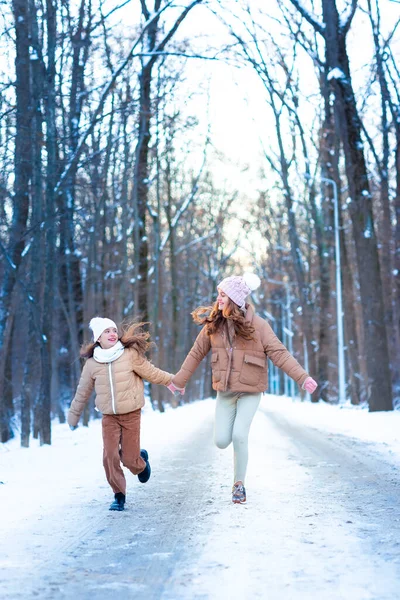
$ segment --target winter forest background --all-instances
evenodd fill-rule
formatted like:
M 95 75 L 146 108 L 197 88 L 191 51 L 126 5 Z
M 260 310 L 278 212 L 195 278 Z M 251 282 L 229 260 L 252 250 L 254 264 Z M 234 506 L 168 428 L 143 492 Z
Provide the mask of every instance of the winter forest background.
M 51 443 L 51 419 L 55 416 L 63 422 L 81 371 L 79 347 L 91 337 L 86 323 L 96 314 L 120 321 L 137 317 L 151 322 L 150 332 L 157 345 L 151 359 L 163 369 L 176 372 L 198 332 L 189 313 L 199 305 L 208 305 L 215 299 L 216 285 L 224 276 L 254 269 L 263 282 L 253 297 L 256 308 L 320 385 L 313 401 L 339 402 L 336 253 L 339 242 L 342 284 L 346 397 L 354 404 L 366 404 L 371 411 L 393 409 L 400 393 L 400 3 L 394 0 L 202 0 L 179 2 L 163 0 L 3 0 L 0 4 L 0 212 L 0 438 L 3 443 L 18 434 L 26 447 L 32 434 L 46 444 Z M 209 364 L 204 361 L 187 389 L 184 402 L 211 395 Z M 155 386 L 150 390 L 153 407 L 162 410 L 173 398 L 167 389 Z M 293 393 L 283 376 L 270 368 L 270 384 L 275 393 Z M 91 403 L 83 422 L 96 417 Z

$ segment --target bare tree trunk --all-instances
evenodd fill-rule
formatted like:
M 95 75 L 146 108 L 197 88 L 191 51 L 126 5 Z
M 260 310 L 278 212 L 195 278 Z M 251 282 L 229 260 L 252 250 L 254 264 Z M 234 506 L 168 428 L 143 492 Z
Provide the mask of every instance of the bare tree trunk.
M 62 206 L 62 212 L 60 243 L 60 253 L 62 257 L 61 272 L 62 296 L 66 298 L 69 316 L 69 329 L 73 338 L 70 344 L 74 347 L 81 345 L 83 341 L 83 293 L 79 259 L 76 254 L 75 238 L 75 192 L 77 168 L 78 163 L 74 162 L 57 200 Z M 70 33 L 72 48 L 71 85 L 69 103 L 68 125 L 69 131 L 69 157 L 73 157 L 77 152 L 80 137 L 79 128 L 85 94 L 85 86 L 84 79 L 90 44 L 90 32 L 92 20 L 91 9 L 91 3 L 86 0 L 81 0 L 76 29 Z M 72 369 L 73 387 L 77 384 L 79 376 L 79 369 Z M 85 26 L 85 16 L 87 21 Z
M 0 441 L 5 442 L 14 437 L 14 433 L 11 427 L 11 419 L 14 413 L 12 393 L 11 387 L 7 381 L 10 377 L 9 370 L 9 350 L 12 346 L 12 335 L 14 323 L 17 291 L 16 287 L 14 287 L 8 308 L 8 316 L 2 339 L 3 345 L 0 357 L 0 364 L 2 371 L 2 394 L 0 400 Z
M 172 220 L 172 208 L 173 200 L 172 196 L 171 165 L 171 157 L 170 153 L 172 149 L 168 142 L 166 161 L 165 181 L 166 185 L 166 200 L 165 209 L 169 230 L 169 244 L 171 291 L 171 346 L 173 351 L 170 357 L 170 362 L 169 366 L 174 372 L 177 368 L 177 356 L 176 356 L 178 344 L 178 322 L 179 317 L 178 310 L 178 292 L 177 269 L 175 251 L 175 229 Z
M 161 101 L 160 88 L 160 71 L 158 71 L 157 82 L 157 101 L 155 109 L 156 113 L 155 157 L 156 161 L 156 207 L 151 212 L 153 223 L 153 237 L 154 241 L 153 246 L 153 261 L 152 292 L 153 299 L 152 308 L 152 319 L 154 335 L 154 340 L 156 344 L 155 356 L 157 365 L 161 364 L 162 349 L 160 346 L 160 330 L 162 307 L 161 273 L 160 264 L 161 252 L 160 248 L 161 244 L 161 225 L 160 221 L 162 201 L 162 173 L 160 157 L 161 125 L 160 119 L 161 115 L 160 106 Z M 165 410 L 163 400 L 163 388 L 160 386 L 151 386 L 151 397 L 158 407 L 161 413 Z M 167 368 L 164 364 L 162 368 Z
M 396 130 L 396 186 L 395 209 L 396 218 L 395 239 L 395 249 L 394 262 L 396 278 L 395 281 L 396 283 L 394 288 L 397 293 L 395 295 L 396 303 L 394 308 L 396 317 L 397 329 L 397 349 L 400 349 L 400 268 L 400 123 Z
M 132 210 L 128 200 L 128 183 L 130 179 L 132 156 L 130 149 L 130 143 L 128 129 L 128 118 L 131 114 L 132 107 L 131 106 L 132 100 L 129 80 L 126 84 L 125 98 L 120 100 L 121 106 L 121 124 L 123 144 L 123 179 L 121 189 L 121 193 L 120 204 L 127 223 L 132 221 Z M 130 280 L 130 276 L 128 272 L 129 258 L 128 241 L 129 235 L 125 226 L 122 230 L 121 251 L 122 255 L 121 260 L 121 268 L 123 275 L 123 279 L 121 284 L 119 293 L 121 306 L 123 306 L 124 316 L 131 312 L 133 304 L 132 299 L 126 306 L 127 291 L 131 285 Z
M 395 88 L 395 96 L 393 101 L 391 98 L 389 103 L 395 135 L 395 167 L 396 179 L 394 205 L 395 224 L 394 231 L 394 252 L 393 263 L 394 267 L 393 272 L 394 276 L 393 287 L 393 318 L 395 334 L 396 357 L 400 351 L 400 96 L 399 87 Z M 399 360 L 396 360 L 393 365 L 395 379 L 398 382 L 400 374 Z M 400 73 L 398 69 L 393 56 L 392 61 L 397 77 L 398 82 L 400 78 Z
M 10 347 L 5 343 L 10 342 L 13 316 L 10 312 L 10 308 L 13 291 L 16 281 L 25 243 L 24 235 L 29 213 L 29 188 L 32 172 L 31 141 L 31 105 L 29 39 L 29 0 L 13 0 L 13 10 L 15 26 L 16 50 L 15 66 L 16 74 L 16 122 L 15 153 L 14 157 L 15 169 L 13 208 L 13 216 L 8 245 L 6 267 L 0 291 L 0 438 L 3 443 L 13 436 L 10 424 L 10 406 L 12 406 L 12 398 L 8 397 L 5 388 L 5 380 L 6 358 Z M 8 394 L 12 391 L 8 387 Z
M 41 346 L 42 372 L 39 401 L 40 405 L 40 417 L 39 432 L 41 444 L 51 444 L 51 397 L 52 363 L 51 359 L 53 315 L 55 290 L 54 282 L 55 230 L 55 205 L 54 190 L 57 177 L 56 121 L 56 107 L 55 84 L 56 70 L 55 66 L 56 52 L 56 4 L 51 0 L 46 0 L 47 16 L 47 31 L 48 35 L 47 44 L 48 49 L 46 83 L 46 128 L 47 132 L 46 145 L 47 152 L 46 207 L 45 211 L 47 224 L 45 240 L 45 258 L 46 272 L 43 305 L 43 330 L 44 338 Z
M 385 310 L 385 318 L 390 356 L 396 356 L 397 323 L 394 322 L 393 276 L 393 251 L 394 241 L 393 236 L 394 232 L 392 227 L 389 186 L 389 166 L 390 148 L 389 137 L 390 125 L 388 117 L 391 103 L 391 99 L 385 72 L 385 56 L 387 52 L 385 48 L 381 46 L 380 13 L 379 2 L 375 0 L 376 10 L 376 21 L 373 15 L 371 0 L 367 0 L 368 10 L 374 42 L 377 74 L 380 90 L 382 148 L 380 158 L 374 144 L 364 128 L 366 134 L 376 161 L 380 183 L 380 226 L 377 231 L 379 240 L 383 295 Z M 393 365 L 392 374 L 395 381 L 395 365 Z
M 151 82 L 153 61 L 150 61 L 147 66 L 143 68 L 140 77 L 140 99 L 138 137 L 138 141 L 135 154 L 135 160 L 133 190 L 133 200 L 135 224 L 134 230 L 135 262 L 136 267 L 135 288 L 135 313 L 144 321 L 148 321 L 147 292 L 148 262 L 148 246 L 146 222 L 148 187 L 148 160 L 150 137 L 151 99 Z
M 43 77 L 45 70 L 42 58 L 42 49 L 40 45 L 36 9 L 34 1 L 30 0 L 31 43 L 38 59 L 31 61 L 32 111 L 32 210 L 31 220 L 33 227 L 33 240 L 30 247 L 29 289 L 35 299 L 39 323 L 42 318 L 42 279 L 45 272 L 43 257 L 44 248 L 43 229 L 42 224 L 44 220 L 43 205 L 42 151 L 43 141 L 43 118 L 41 106 L 44 89 L 44 81 Z M 38 338 L 38 334 L 33 318 L 29 324 L 29 338 L 21 394 L 21 447 L 29 447 L 31 424 L 31 408 L 35 404 L 34 399 L 37 389 L 37 381 L 41 379 L 41 367 L 40 360 L 37 360 L 37 348 L 41 346 L 42 340 Z
M 356 303 L 354 287 L 353 269 L 350 263 L 347 248 L 347 242 L 342 228 L 340 234 L 340 240 L 342 263 L 343 289 L 345 290 L 344 298 L 344 306 L 345 342 L 347 350 L 348 384 L 348 392 L 352 404 L 357 405 L 364 399 L 362 392 L 362 380 L 363 380 L 359 358 L 359 343 L 356 325 L 356 320 L 355 309 Z
M 132 203 L 134 207 L 135 225 L 134 242 L 137 265 L 136 274 L 136 297 L 135 310 L 142 320 L 148 321 L 147 291 L 148 267 L 148 243 L 146 223 L 146 218 L 148 198 L 149 176 L 149 167 L 148 162 L 150 142 L 150 125 L 152 116 L 151 99 L 152 71 L 157 58 L 157 52 L 161 52 L 175 33 L 191 9 L 203 0 L 195 0 L 183 10 L 180 16 L 161 42 L 157 45 L 157 38 L 159 31 L 159 17 L 154 18 L 147 30 L 147 43 L 146 51 L 151 57 L 144 59 L 142 69 L 139 77 L 140 95 L 139 108 L 138 141 L 136 146 Z M 145 0 L 141 0 L 142 14 L 148 22 L 151 16 L 146 4 Z M 154 0 L 154 16 L 160 9 L 162 0 Z
M 383 300 L 379 261 L 368 178 L 361 139 L 361 125 L 351 84 L 349 67 L 344 35 L 339 35 L 338 14 L 334 3 L 324 0 L 323 5 L 326 28 L 326 39 L 327 63 L 330 68 L 340 67 L 345 77 L 332 79 L 340 119 L 339 124 L 345 157 L 346 172 L 351 199 L 349 210 L 351 216 L 355 243 L 363 311 L 363 321 L 368 378 L 368 399 L 370 411 L 393 409 L 392 394 Z
M 329 174 L 332 179 L 336 182 L 339 207 L 339 239 L 341 254 L 343 296 L 344 316 L 345 345 L 347 349 L 346 355 L 347 359 L 346 363 L 348 375 L 347 380 L 347 391 L 353 405 L 358 405 L 362 401 L 366 400 L 365 394 L 362 393 L 363 388 L 362 383 L 364 378 L 362 374 L 360 359 L 360 342 L 357 330 L 357 313 L 358 305 L 355 294 L 357 277 L 354 274 L 356 270 L 354 264 L 350 259 L 348 248 L 349 243 L 344 232 L 346 228 L 343 222 L 342 197 L 340 186 L 339 161 L 340 149 L 340 133 L 336 121 L 333 124 L 334 130 L 334 137 L 332 141 L 331 152 L 331 166 Z

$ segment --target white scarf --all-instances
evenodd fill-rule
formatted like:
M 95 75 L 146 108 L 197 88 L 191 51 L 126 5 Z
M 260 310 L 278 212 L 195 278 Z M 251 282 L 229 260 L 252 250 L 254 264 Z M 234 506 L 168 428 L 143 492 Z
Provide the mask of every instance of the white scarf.
M 109 363 L 114 361 L 118 359 L 122 355 L 124 351 L 124 347 L 119 340 L 115 345 L 108 349 L 104 349 L 97 345 L 94 350 L 93 357 L 97 362 L 102 363 Z

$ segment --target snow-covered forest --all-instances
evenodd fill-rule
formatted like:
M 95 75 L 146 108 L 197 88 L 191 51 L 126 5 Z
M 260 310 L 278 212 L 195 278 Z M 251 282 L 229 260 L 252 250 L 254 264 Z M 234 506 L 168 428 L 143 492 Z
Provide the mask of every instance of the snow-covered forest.
M 91 338 L 87 324 L 94 315 L 108 316 L 119 323 L 132 317 L 147 321 L 156 346 L 150 358 L 163 369 L 176 373 L 199 331 L 189 314 L 198 306 L 214 302 L 217 284 L 224 276 L 252 269 L 262 280 L 252 299 L 256 308 L 319 384 L 313 402 L 366 404 L 370 411 L 392 411 L 400 397 L 400 4 L 395 0 L 202 0 L 178 2 L 167 0 L 10 0 L 0 4 L 0 438 L 3 444 L 16 436 L 28 447 L 32 436 L 49 445 L 53 418 L 63 423 L 81 372 L 80 346 Z M 182 403 L 211 396 L 209 364 L 204 361 L 187 389 Z M 280 372 L 270 367 L 270 390 L 276 394 L 298 394 Z M 151 385 L 151 404 L 162 412 L 173 397 L 166 388 Z M 85 425 L 96 416 L 91 403 L 83 417 Z

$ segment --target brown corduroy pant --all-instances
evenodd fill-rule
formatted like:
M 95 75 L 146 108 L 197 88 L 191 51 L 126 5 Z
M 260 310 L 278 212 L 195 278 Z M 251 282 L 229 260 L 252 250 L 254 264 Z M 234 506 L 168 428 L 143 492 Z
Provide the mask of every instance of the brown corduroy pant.
M 143 471 L 146 465 L 145 461 L 140 457 L 140 431 L 141 409 L 139 409 L 128 413 L 119 415 L 103 415 L 102 420 L 103 446 L 103 463 L 108 483 L 112 488 L 114 493 L 122 492 L 125 496 L 126 492 L 126 481 L 120 462 L 135 475 Z

